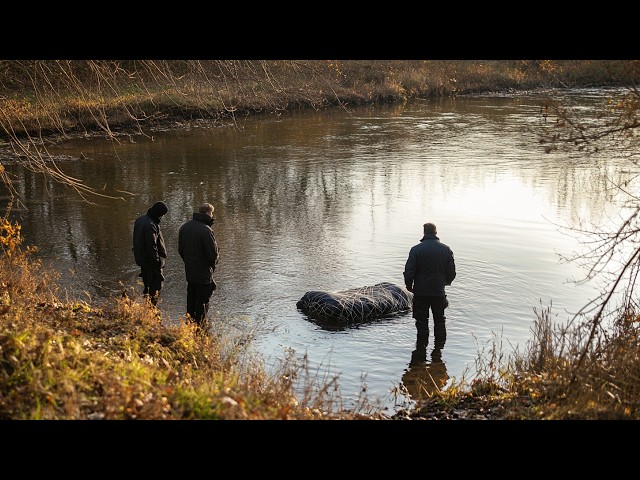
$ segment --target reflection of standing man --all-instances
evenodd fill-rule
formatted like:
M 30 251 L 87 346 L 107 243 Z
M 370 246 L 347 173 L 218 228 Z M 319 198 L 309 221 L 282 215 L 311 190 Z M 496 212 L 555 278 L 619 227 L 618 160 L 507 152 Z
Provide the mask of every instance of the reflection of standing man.
M 426 362 L 426 344 L 421 342 L 417 342 L 415 351 L 413 350 L 410 363 L 402 378 L 402 383 L 412 399 L 416 401 L 430 396 L 434 393 L 441 391 L 446 385 L 449 378 L 444 362 L 439 357 L 435 358 L 430 362 Z
M 204 327 L 206 323 L 206 318 L 209 308 L 210 299 L 217 286 L 213 278 L 213 274 L 219 259 L 219 250 L 212 227 L 214 221 L 213 216 L 214 206 L 208 203 L 204 203 L 199 207 L 199 211 L 194 213 L 192 219 L 181 226 L 179 230 L 178 246 L 179 254 L 184 262 L 187 285 L 187 313 L 191 320 L 195 321 L 200 327 Z
M 133 234 L 133 251 L 136 264 L 142 268 L 139 275 L 142 279 L 144 285 L 143 292 L 144 297 L 149 299 L 153 305 L 157 304 L 164 280 L 163 269 L 166 261 L 167 255 L 164 239 L 160 227 L 160 219 L 169 211 L 165 202 L 159 201 L 149 208 L 146 214 L 139 216 L 134 223 Z
M 456 276 L 456 270 L 453 252 L 450 247 L 440 242 L 436 227 L 433 223 L 424 223 L 423 228 L 423 236 L 419 243 L 411 248 L 403 273 L 406 287 L 413 294 L 413 316 L 417 330 L 417 338 L 420 343 L 428 344 L 429 332 L 429 309 L 432 313 L 434 322 L 434 350 L 433 355 L 438 356 L 446 341 L 445 310 L 449 305 L 445 291 L 445 286 L 449 286 Z

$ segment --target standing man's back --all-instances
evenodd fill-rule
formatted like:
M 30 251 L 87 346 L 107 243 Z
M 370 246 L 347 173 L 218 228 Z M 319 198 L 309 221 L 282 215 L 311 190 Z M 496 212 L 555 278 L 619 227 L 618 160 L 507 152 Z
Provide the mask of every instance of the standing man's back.
M 451 284 L 456 276 L 456 270 L 453 252 L 450 247 L 439 240 L 436 227 L 433 223 L 424 223 L 423 228 L 424 234 L 419 244 L 413 246 L 410 250 L 403 274 L 406 288 L 414 294 L 413 303 L 413 317 L 416 321 L 417 335 L 417 344 L 427 345 L 429 336 L 429 309 L 432 313 L 434 321 L 434 355 L 438 355 L 446 342 L 445 310 L 449 305 L 445 291 L 445 287 Z
M 219 258 L 219 250 L 212 226 L 214 222 L 213 216 L 214 208 L 212 204 L 206 203 L 200 206 L 198 212 L 194 212 L 192 218 L 180 227 L 178 239 L 178 252 L 184 262 L 187 285 L 187 315 L 201 327 L 205 326 L 211 296 L 217 287 L 213 277 Z

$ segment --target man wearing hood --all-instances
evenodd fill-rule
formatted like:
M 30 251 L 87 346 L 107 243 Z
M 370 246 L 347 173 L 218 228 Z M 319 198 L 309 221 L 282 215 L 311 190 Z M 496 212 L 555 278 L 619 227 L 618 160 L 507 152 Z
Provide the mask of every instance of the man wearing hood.
M 184 262 L 187 285 L 187 313 L 191 320 L 196 322 L 203 329 L 206 325 L 210 299 L 217 286 L 213 276 L 217 264 L 219 260 L 219 250 L 212 226 L 214 222 L 213 216 L 214 206 L 209 203 L 204 203 L 199 208 L 198 212 L 193 213 L 192 219 L 183 224 L 179 229 L 178 248 L 179 254 Z
M 141 268 L 140 276 L 144 285 L 143 294 L 153 305 L 157 305 L 164 280 L 163 271 L 167 257 L 167 253 L 163 236 L 160 227 L 160 220 L 168 211 L 167 205 L 161 200 L 148 209 L 147 213 L 140 216 L 135 220 L 133 231 L 133 251 L 136 264 Z

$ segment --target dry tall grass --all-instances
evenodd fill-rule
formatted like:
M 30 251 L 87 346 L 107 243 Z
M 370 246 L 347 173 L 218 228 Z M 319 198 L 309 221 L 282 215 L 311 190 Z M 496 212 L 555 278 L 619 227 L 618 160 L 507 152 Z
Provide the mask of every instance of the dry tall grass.
M 487 347 L 479 352 L 474 371 L 466 378 L 457 379 L 443 391 L 424 388 L 425 395 L 412 410 L 398 412 L 394 418 L 465 419 L 550 420 L 640 420 L 640 316 L 629 311 L 617 319 L 611 327 L 600 331 L 595 341 L 588 341 L 590 330 L 589 321 L 569 326 L 552 324 L 550 308 L 535 311 L 537 318 L 532 329 L 532 337 L 523 350 L 506 355 L 499 338 L 495 338 Z M 583 362 L 577 361 L 584 355 Z
M 56 275 L 42 269 L 41 264 L 31 256 L 33 249 L 22 245 L 20 226 L 0 219 L 0 411 L 0 419 L 62 420 L 67 419 L 330 419 L 383 418 L 364 414 L 365 401 L 359 411 L 339 411 L 339 390 L 335 379 L 309 372 L 306 362 L 292 357 L 283 362 L 276 374 L 268 376 L 262 364 L 249 354 L 247 337 L 231 340 L 212 331 L 204 332 L 191 323 L 181 321 L 178 326 L 164 326 L 156 309 L 148 302 L 135 301 L 128 295 L 116 298 L 103 308 L 69 298 L 61 298 L 63 293 L 56 286 Z

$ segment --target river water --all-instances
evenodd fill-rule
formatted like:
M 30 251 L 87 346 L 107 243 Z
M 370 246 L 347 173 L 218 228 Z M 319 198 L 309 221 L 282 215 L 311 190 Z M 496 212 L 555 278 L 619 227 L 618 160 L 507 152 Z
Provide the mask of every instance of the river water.
M 342 406 L 351 407 L 364 397 L 390 411 L 412 400 L 398 391 L 410 381 L 408 373 L 416 332 L 410 312 L 342 328 L 331 328 L 306 317 L 295 305 L 307 290 L 336 291 L 385 282 L 403 284 L 402 274 L 409 248 L 420 241 L 423 222 L 436 223 L 440 239 L 454 250 L 458 275 L 448 290 L 447 339 L 440 364 L 433 370 L 445 386 L 472 377 L 478 356 L 497 347 L 506 354 L 526 347 L 538 311 L 549 308 L 554 323 L 563 323 L 598 292 L 598 285 L 573 283 L 585 274 L 577 265 L 559 260 L 580 248 L 577 238 L 560 228 L 586 221 L 602 226 L 620 211 L 620 202 L 607 180 L 631 167 L 623 158 L 595 158 L 557 152 L 546 155 L 530 127 L 541 123 L 541 95 L 467 97 L 389 106 L 295 112 L 275 117 L 239 119 L 237 124 L 212 127 L 195 124 L 185 131 L 157 131 L 150 137 L 121 137 L 118 143 L 92 138 L 70 140 L 50 150 L 65 172 L 122 199 L 92 198 L 95 204 L 84 202 L 75 192 L 25 171 L 17 171 L 16 186 L 26 200 L 27 209 L 15 210 L 27 243 L 38 245 L 41 257 L 63 273 L 61 282 L 72 291 L 93 299 L 104 299 L 130 287 L 140 292 L 131 247 L 132 222 L 158 199 L 170 206 L 161 224 L 169 252 L 160 306 L 164 322 L 177 323 L 185 311 L 186 287 L 182 262 L 177 252 L 177 231 L 199 204 L 206 201 L 215 205 L 215 230 L 222 256 L 215 276 L 219 287 L 212 297 L 211 317 L 217 327 L 255 336 L 250 347 L 271 369 L 290 354 L 305 360 L 311 378 L 337 378 Z M 587 109 L 602 93 L 583 91 L 574 95 Z

